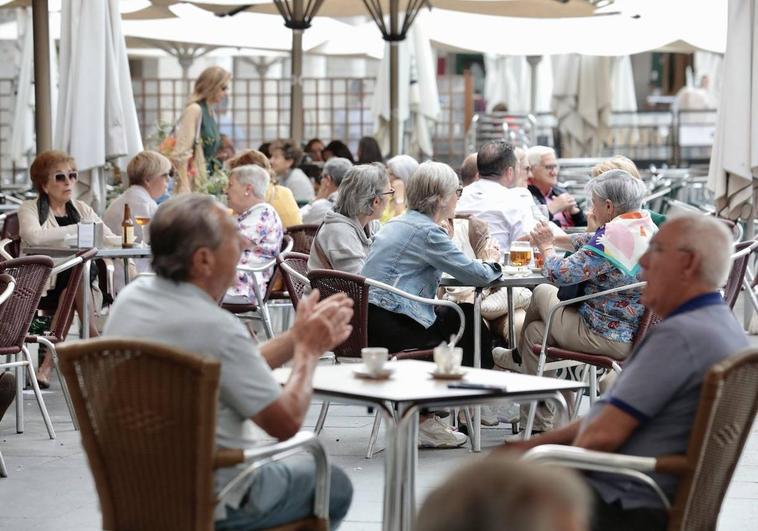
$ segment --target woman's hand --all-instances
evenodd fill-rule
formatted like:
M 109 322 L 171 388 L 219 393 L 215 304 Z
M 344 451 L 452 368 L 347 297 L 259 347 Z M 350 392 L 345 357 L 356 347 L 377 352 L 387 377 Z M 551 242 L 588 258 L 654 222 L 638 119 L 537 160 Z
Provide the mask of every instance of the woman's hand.
M 546 248 L 552 248 L 554 244 L 554 236 L 547 221 L 541 220 L 535 227 L 530 234 L 530 241 L 542 251 Z

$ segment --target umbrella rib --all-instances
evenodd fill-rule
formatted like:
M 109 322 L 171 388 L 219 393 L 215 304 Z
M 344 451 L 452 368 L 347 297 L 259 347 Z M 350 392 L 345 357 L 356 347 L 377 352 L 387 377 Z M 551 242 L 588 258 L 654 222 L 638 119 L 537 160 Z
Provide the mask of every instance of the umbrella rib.
M 314 0 L 308 2 L 305 12 L 306 12 L 305 19 L 309 24 L 316 15 L 320 9 L 323 4 L 323 0 Z
M 273 0 L 275 5 L 286 22 L 292 22 L 293 18 L 292 12 L 289 4 L 288 0 Z
M 380 30 L 380 31 L 385 38 L 389 35 L 384 20 L 382 9 L 380 4 L 378 0 L 376 2 L 372 2 L 372 0 L 363 0 L 363 2 L 369 12 L 370 15 Z
M 402 31 L 402 36 L 405 37 L 410 28 L 414 21 L 420 10 L 426 2 L 426 0 L 410 0 L 404 19 Z

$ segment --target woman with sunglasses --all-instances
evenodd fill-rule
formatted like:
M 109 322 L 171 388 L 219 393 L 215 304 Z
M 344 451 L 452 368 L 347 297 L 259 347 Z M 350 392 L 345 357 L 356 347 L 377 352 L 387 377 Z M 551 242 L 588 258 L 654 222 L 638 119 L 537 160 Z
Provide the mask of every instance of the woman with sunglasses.
M 354 166 L 345 173 L 338 189 L 338 196 L 332 211 L 328 211 L 312 243 L 307 269 L 332 269 L 357 274 L 361 271 L 379 225 L 378 220 L 385 209 L 394 191 L 390 188 L 388 175 L 384 166 L 379 163 Z
M 74 159 L 65 152 L 51 150 L 40 153 L 34 160 L 29 170 L 32 184 L 38 194 L 37 199 L 25 201 L 20 207 L 18 213 L 20 237 L 24 246 L 60 246 L 69 245 L 76 236 L 78 223 L 83 222 L 96 223 L 102 221 L 88 204 L 72 198 L 78 175 Z M 50 281 L 50 286 L 41 304 L 47 307 L 56 307 L 59 300 L 68 283 L 69 272 L 65 271 Z M 49 386 L 48 376 L 52 366 L 51 356 L 46 356 L 39 370 L 37 378 L 41 387 Z M 105 242 L 116 247 L 122 241 L 105 225 L 103 229 Z M 90 318 L 90 336 L 94 337 L 98 335 L 93 314 Z M 75 303 L 77 311 L 81 316 L 82 299 L 78 296 Z
M 203 191 L 209 175 L 223 166 L 217 158 L 217 153 L 222 146 L 222 141 L 215 115 L 214 107 L 221 103 L 228 92 L 231 74 L 219 66 L 212 66 L 205 69 L 196 80 L 193 91 L 176 128 L 175 143 L 171 157 L 179 171 L 173 193 Z

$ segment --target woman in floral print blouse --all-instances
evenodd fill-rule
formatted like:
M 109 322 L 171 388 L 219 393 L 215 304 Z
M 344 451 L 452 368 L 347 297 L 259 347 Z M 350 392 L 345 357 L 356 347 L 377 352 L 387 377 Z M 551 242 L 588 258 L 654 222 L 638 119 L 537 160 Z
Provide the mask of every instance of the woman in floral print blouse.
M 246 165 L 235 168 L 230 174 L 227 192 L 228 204 L 236 217 L 241 236 L 247 240 L 239 262 L 239 266 L 254 266 L 271 260 L 279 254 L 283 236 L 283 228 L 281 220 L 273 207 L 264 201 L 270 182 L 270 174 L 260 166 Z M 251 273 L 238 272 L 235 283 L 227 292 L 225 302 L 234 303 L 246 302 L 255 300 Z M 261 273 L 256 273 L 262 291 L 266 290 L 266 285 L 272 274 L 273 268 Z

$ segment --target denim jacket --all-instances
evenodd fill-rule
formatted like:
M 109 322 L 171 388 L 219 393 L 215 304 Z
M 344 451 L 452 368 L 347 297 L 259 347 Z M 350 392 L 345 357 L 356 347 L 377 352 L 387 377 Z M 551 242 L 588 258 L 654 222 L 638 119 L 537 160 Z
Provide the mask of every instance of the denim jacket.
M 366 277 L 394 286 L 411 294 L 427 298 L 434 298 L 442 273 L 446 273 L 472 286 L 484 286 L 500 277 L 501 273 L 499 264 L 482 263 L 469 258 L 457 248 L 443 228 L 439 226 L 428 216 L 417 211 L 409 210 L 404 214 L 389 221 L 377 235 L 368 255 L 361 274 Z M 416 302 L 380 289 L 370 288 L 368 302 L 384 309 L 406 315 L 428 328 L 436 319 L 433 306 Z

